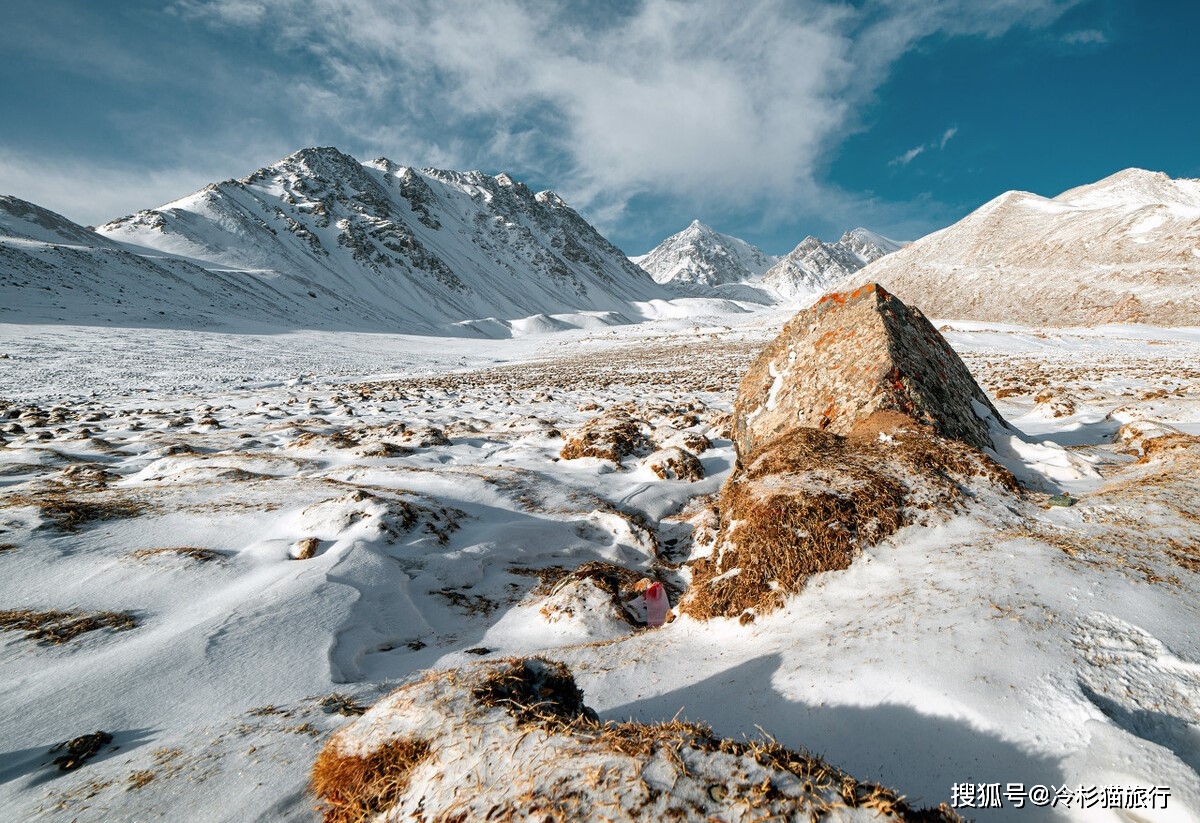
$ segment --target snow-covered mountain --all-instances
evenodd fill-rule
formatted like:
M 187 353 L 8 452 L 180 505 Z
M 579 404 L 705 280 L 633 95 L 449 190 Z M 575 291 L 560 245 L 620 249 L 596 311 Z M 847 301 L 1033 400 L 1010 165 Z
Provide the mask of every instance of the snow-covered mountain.
M 196 328 L 251 324 L 273 326 L 332 326 L 338 318 L 329 307 L 323 311 L 311 297 L 298 298 L 281 278 L 252 277 L 243 273 L 210 271 L 194 263 L 170 256 L 141 254 L 49 210 L 15 197 L 0 196 L 0 322 L 24 322 Z
M 140 311 L 148 300 L 165 316 L 175 311 L 277 325 L 419 332 L 444 331 L 505 335 L 517 327 L 552 328 L 591 323 L 622 322 L 637 316 L 629 304 L 669 295 L 551 191 L 536 193 L 505 175 L 406 168 L 382 158 L 365 164 L 333 148 L 309 148 L 243 178 L 212 185 L 170 204 L 110 222 L 93 232 L 29 204 L 9 206 L 5 286 L 60 296 L 17 294 L 9 306 L 35 308 L 49 319 L 70 319 L 74 280 L 96 281 L 101 288 L 88 292 L 100 315 L 113 310 L 122 321 L 133 319 L 122 294 L 129 294 Z M 187 281 L 166 289 L 158 281 L 174 277 Z
M 1164 174 L 1131 168 L 1094 183 L 1069 190 L 1051 199 L 1015 190 L 998 196 L 952 226 L 918 240 L 905 249 L 876 262 L 855 276 L 854 282 L 878 281 L 906 302 L 919 306 L 929 316 L 1027 324 L 1092 325 L 1113 322 L 1141 322 L 1159 325 L 1200 325 L 1200 180 L 1173 179 Z
M 807 237 L 789 253 L 772 266 L 764 275 L 762 283 L 773 290 L 786 302 L 813 296 L 844 282 L 866 265 L 901 248 L 904 244 L 862 228 L 847 231 L 836 243 L 825 242 L 814 236 Z
M 686 287 L 690 286 L 709 287 L 759 280 L 779 259 L 738 238 L 718 232 L 695 219 L 686 229 L 666 239 L 646 255 L 633 259 L 658 283 Z

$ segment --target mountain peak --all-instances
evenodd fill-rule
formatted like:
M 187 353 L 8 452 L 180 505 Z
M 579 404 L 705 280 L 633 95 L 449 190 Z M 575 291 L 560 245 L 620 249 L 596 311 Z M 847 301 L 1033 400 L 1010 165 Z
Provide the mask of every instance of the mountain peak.
M 271 288 L 296 298 L 288 311 L 302 319 L 320 313 L 341 325 L 350 314 L 357 325 L 429 330 L 490 317 L 512 318 L 584 312 L 629 312 L 629 302 L 666 296 L 661 289 L 553 193 L 538 196 L 507 174 L 411 169 L 382 157 L 365 164 L 332 146 L 302 149 L 241 179 L 213 185 L 167 205 L 112 222 L 99 229 L 104 236 L 186 258 L 206 268 L 236 270 L 268 278 Z M 503 321 L 494 321 L 480 333 L 502 333 Z
M 845 282 L 849 277 L 866 265 L 905 245 L 862 228 L 857 228 L 845 232 L 836 243 L 827 243 L 814 236 L 808 236 L 764 275 L 763 284 L 770 287 L 786 300 L 802 299 L 816 295 L 828 288 Z
M 699 287 L 710 287 L 759 279 L 778 258 L 767 255 L 756 247 L 740 239 L 720 233 L 696 219 L 683 230 L 669 237 L 638 262 L 657 282 L 683 287 L 690 290 Z
M 1149 171 L 1139 168 L 1127 168 L 1093 183 L 1068 190 L 1052 199 L 1056 202 L 1068 205 L 1087 208 L 1117 206 L 1137 207 L 1158 205 L 1179 207 L 1187 210 L 1200 209 L 1200 180 L 1184 178 L 1175 179 L 1162 172 Z

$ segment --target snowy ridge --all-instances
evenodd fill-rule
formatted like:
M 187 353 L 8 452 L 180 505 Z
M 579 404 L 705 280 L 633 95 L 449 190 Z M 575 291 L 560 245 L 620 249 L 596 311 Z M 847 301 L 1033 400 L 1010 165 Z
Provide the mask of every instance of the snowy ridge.
M 636 258 L 636 262 L 658 283 L 684 287 L 693 286 L 710 287 L 759 280 L 779 259 L 738 238 L 718 232 L 695 219 L 686 229 L 666 239 L 646 255 Z
M 510 335 L 513 321 L 547 316 L 550 326 L 574 327 L 579 316 L 610 324 L 639 318 L 630 304 L 669 296 L 553 192 L 536 193 L 506 175 L 409 169 L 382 158 L 365 164 L 333 148 L 309 148 L 242 178 L 212 185 L 169 204 L 110 222 L 93 232 L 29 204 L 0 203 L 8 217 L 2 225 L 9 307 L 48 322 L 157 322 L 154 318 L 198 312 L 207 318 L 191 324 L 205 327 L 224 318 L 241 325 L 430 333 Z M 79 245 L 83 249 L 63 263 L 60 249 L 17 247 L 10 240 Z M 71 293 L 78 277 L 112 286 L 88 292 L 86 301 Z M 180 274 L 189 282 L 165 288 L 159 280 Z M 108 259 L 94 250 L 120 251 L 120 260 Z
M 801 301 L 813 297 L 830 288 L 838 286 L 867 264 L 903 247 L 904 243 L 887 238 L 862 228 L 847 231 L 836 243 L 827 243 L 814 236 L 807 237 L 791 252 L 774 265 L 763 277 L 763 285 L 772 289 L 785 302 Z
M 1087 325 L 1134 322 L 1186 326 L 1200 323 L 1200 182 L 1137 169 L 1128 169 L 1092 184 L 1072 189 L 1051 199 L 1019 190 L 1004 193 L 950 227 L 930 235 L 872 265 L 855 277 L 853 283 L 878 281 L 902 299 L 920 306 L 929 316 L 1009 323 Z

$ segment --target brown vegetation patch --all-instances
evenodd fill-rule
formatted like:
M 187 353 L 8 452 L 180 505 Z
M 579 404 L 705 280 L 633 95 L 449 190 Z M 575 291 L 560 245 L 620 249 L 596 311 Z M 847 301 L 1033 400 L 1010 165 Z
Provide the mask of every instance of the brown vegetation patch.
M 595 712 L 588 708 L 569 668 L 563 663 L 538 657 L 505 661 L 506 667 L 495 669 L 472 690 L 472 695 L 482 706 L 502 708 L 521 723 L 556 728 L 568 726 L 581 720 L 589 724 L 598 723 Z
M 319 700 L 318 705 L 328 714 L 335 713 L 344 716 L 360 716 L 366 711 L 365 707 L 357 703 L 352 697 L 339 693 L 333 693 Z
M 3 554 L 17 550 L 17 545 L 10 543 L 0 543 L 0 554 Z
M 665 480 L 681 480 L 693 482 L 703 479 L 706 475 L 703 466 L 697 457 L 687 450 L 676 447 L 668 447 L 652 454 L 644 460 L 644 464 L 659 478 Z
M 0 611 L 0 631 L 24 631 L 26 639 L 37 641 L 43 644 L 57 645 L 65 643 L 85 633 L 107 627 L 115 632 L 133 629 L 137 624 L 135 617 L 131 612 L 109 612 L 35 611 L 26 609 Z
M 586 457 L 593 457 L 609 460 L 619 466 L 623 457 L 647 455 L 654 449 L 644 430 L 649 427 L 645 422 L 632 416 L 628 409 L 612 408 L 588 421 L 578 432 L 568 438 L 560 453 L 561 458 L 570 460 Z
M 136 550 L 125 556 L 131 559 L 142 560 L 163 557 L 178 557 L 202 563 L 209 562 L 222 561 L 226 557 L 223 553 L 210 549 L 198 547 L 170 547 Z
M 91 522 L 135 517 L 144 511 L 147 505 L 144 501 L 129 498 L 101 497 L 82 497 L 71 494 L 65 489 L 57 486 L 46 489 L 9 495 L 0 506 L 14 508 L 31 506 L 37 508 L 42 518 L 63 531 L 74 532 L 84 525 Z
M 1160 459 L 1173 452 L 1196 450 L 1195 454 L 1200 455 L 1200 436 L 1181 433 L 1171 433 L 1145 440 L 1142 444 L 1143 452 L 1138 462 L 1146 462 L 1156 459 Z
M 51 753 L 65 749 L 67 753 L 54 759 L 53 763 L 62 771 L 70 771 L 78 768 L 97 753 L 103 746 L 112 742 L 112 735 L 103 731 L 97 731 L 90 734 L 86 734 L 58 744 L 51 749 Z
M 899 433 L 888 439 L 853 439 L 814 429 L 796 429 L 773 440 L 748 457 L 744 468 L 729 479 L 721 492 L 721 525 L 713 555 L 692 563 L 693 583 L 681 609 L 696 618 L 736 617 L 749 610 L 759 613 L 778 607 L 786 595 L 800 591 L 814 573 L 847 568 L 862 548 L 876 544 L 905 525 L 922 520 L 925 516 L 960 508 L 978 481 L 1012 493 L 1019 485 L 1009 472 L 969 446 L 921 431 Z
M 388 741 L 366 755 L 342 753 L 335 738 L 319 755 L 312 770 L 311 791 L 322 802 L 318 809 L 325 823 L 361 823 L 372 819 L 391 808 L 407 788 L 411 771 L 430 754 L 430 745 L 423 740 L 406 738 Z
M 313 537 L 307 537 L 299 540 L 294 545 L 291 556 L 296 560 L 307 560 L 314 557 L 320 544 L 319 538 Z

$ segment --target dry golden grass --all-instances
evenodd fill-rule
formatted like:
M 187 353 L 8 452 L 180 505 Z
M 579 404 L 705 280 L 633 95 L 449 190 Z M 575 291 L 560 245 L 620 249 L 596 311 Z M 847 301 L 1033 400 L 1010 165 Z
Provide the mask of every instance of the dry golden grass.
M 652 450 L 652 445 L 642 430 L 643 422 L 632 417 L 626 409 L 612 408 L 588 421 L 578 432 L 568 438 L 559 456 L 568 460 L 586 457 L 594 457 L 609 460 L 619 465 L 623 457 L 632 455 L 645 454 Z
M 890 440 L 841 436 L 804 427 L 779 436 L 745 459 L 744 466 L 727 481 L 720 495 L 720 526 L 715 554 L 692 563 L 693 584 L 681 608 L 696 619 L 762 613 L 779 607 L 788 594 L 798 592 L 814 573 L 846 569 L 860 549 L 877 543 L 913 520 L 916 512 L 951 511 L 962 505 L 963 488 L 979 476 L 997 488 L 1016 493 L 1019 485 L 1010 473 L 967 445 L 922 431 L 899 432 Z
M 535 727 L 546 735 L 563 757 L 613 753 L 608 762 L 586 768 L 580 779 L 529 785 L 525 790 L 487 785 L 486 771 L 478 771 L 479 791 L 489 791 L 487 820 L 502 821 L 571 821 L 590 813 L 598 799 L 592 792 L 598 788 L 617 819 L 645 819 L 658 792 L 621 794 L 618 784 L 635 776 L 643 764 L 663 755 L 685 776 L 692 776 L 700 753 L 719 753 L 743 760 L 740 769 L 735 761 L 700 784 L 711 802 L 752 809 L 793 819 L 796 812 L 809 812 L 813 821 L 839 806 L 865 808 L 906 821 L 957 823 L 962 820 L 950 808 L 914 809 L 898 794 L 877 784 L 860 782 L 812 755 L 783 747 L 771 739 L 740 741 L 717 739 L 707 726 L 675 719 L 664 723 L 601 722 L 587 706 L 566 665 L 542 658 L 510 658 L 476 669 L 429 672 L 423 679 L 404 688 L 418 688 L 436 679 L 450 687 L 469 688 L 474 701 L 482 708 L 501 708 L 517 721 L 518 746 Z M 347 755 L 335 735 L 314 766 L 313 790 L 322 800 L 325 823 L 368 820 L 403 803 L 415 766 L 435 754 L 429 742 L 400 737 L 365 755 Z M 445 805 L 424 807 L 429 820 L 465 822 L 483 817 L 462 797 Z M 704 819 L 701 808 L 712 810 L 712 804 L 682 795 L 662 813 L 669 819 Z M 780 770 L 800 777 L 803 792 L 799 796 L 784 793 L 771 780 Z M 752 785 L 743 779 L 747 760 L 766 768 L 768 777 Z
M 211 562 L 223 560 L 224 554 L 215 550 L 198 547 L 164 547 L 160 548 L 136 550 L 126 555 L 129 559 L 144 560 L 159 557 L 179 557 L 199 562 Z
M 42 517 L 61 530 L 75 532 L 83 525 L 91 522 L 135 517 L 146 509 L 146 504 L 140 500 L 93 496 L 89 498 L 74 495 L 59 486 L 43 490 L 9 495 L 0 503 L 1 507 L 16 508 L 31 506 L 37 508 Z
M 134 614 L 127 612 L 107 612 L 37 611 L 27 610 L 0 610 L 0 631 L 24 631 L 26 639 L 37 641 L 44 644 L 59 645 L 74 639 L 83 634 L 103 628 L 108 628 L 114 631 L 125 631 L 135 628 L 137 624 Z
M 312 771 L 311 791 L 321 801 L 318 809 L 325 823 L 362 823 L 389 809 L 401 796 L 407 787 L 412 770 L 430 754 L 429 743 L 418 739 L 399 739 L 386 742 L 366 756 L 342 753 L 335 737 L 319 754 Z
M 336 713 L 343 716 L 358 716 L 365 713 L 366 708 L 355 701 L 352 697 L 338 693 L 333 693 L 319 700 L 318 705 L 327 713 Z
M 53 763 L 62 771 L 70 771 L 78 768 L 95 755 L 104 746 L 112 742 L 113 738 L 111 734 L 99 730 L 90 734 L 86 734 L 58 744 L 51 749 L 51 753 L 65 749 L 66 753 L 54 759 Z
M 294 560 L 307 560 L 314 557 L 320 544 L 319 538 L 313 537 L 306 537 L 297 541 L 294 548 L 292 556 Z

